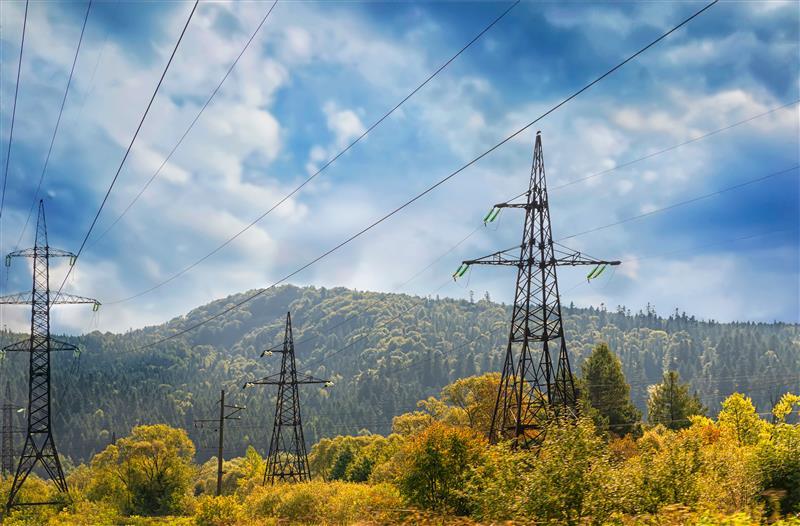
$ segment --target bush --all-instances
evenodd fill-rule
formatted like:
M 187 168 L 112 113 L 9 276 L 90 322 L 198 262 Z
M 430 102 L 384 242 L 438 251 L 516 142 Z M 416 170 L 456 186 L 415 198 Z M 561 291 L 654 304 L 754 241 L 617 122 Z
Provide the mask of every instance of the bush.
M 244 516 L 244 512 L 242 507 L 234 496 L 203 496 L 198 499 L 195 514 L 195 521 L 198 526 L 234 526 L 240 522 Z
M 418 434 L 410 438 L 398 454 L 398 462 L 400 469 L 399 489 L 408 502 L 421 508 L 455 513 L 461 515 L 469 512 L 469 501 L 465 491 L 474 470 L 480 467 L 486 460 L 486 443 L 484 438 L 467 428 L 455 428 L 437 422 L 431 425 Z
M 350 524 L 368 518 L 379 521 L 390 510 L 397 508 L 401 505 L 401 499 L 397 490 L 389 484 L 377 484 L 371 485 L 354 483 L 313 481 L 308 483 L 286 484 L 255 488 L 251 494 L 246 497 L 244 506 L 253 519 L 273 518 L 295 524 Z

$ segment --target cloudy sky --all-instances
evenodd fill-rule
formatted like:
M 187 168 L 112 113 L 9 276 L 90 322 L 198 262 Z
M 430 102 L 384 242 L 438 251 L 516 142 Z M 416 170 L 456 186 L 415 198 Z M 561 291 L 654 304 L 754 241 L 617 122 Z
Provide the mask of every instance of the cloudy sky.
M 403 106 L 305 188 L 225 248 L 162 287 L 128 301 L 120 301 L 157 285 L 213 250 L 268 209 L 378 119 L 510 5 L 502 2 L 284 2 L 276 7 L 210 105 L 162 171 L 125 216 L 103 236 L 172 150 L 269 8 L 272 2 L 201 2 L 97 226 L 67 285 L 67 291 L 98 298 L 105 304 L 97 316 L 84 307 L 62 307 L 53 316 L 56 331 L 121 330 L 161 322 L 226 294 L 267 286 L 322 253 L 490 147 L 702 6 L 694 2 L 522 2 Z M 488 293 L 496 300 L 511 301 L 514 276 L 511 269 L 477 267 L 456 284 L 449 277 L 462 260 L 519 244 L 522 216 L 510 210 L 450 250 L 478 226 L 491 205 L 526 190 L 535 130 L 542 130 L 555 238 L 595 256 L 622 259 L 624 265 L 587 285 L 586 269 L 561 271 L 562 302 L 642 310 L 648 302 L 664 315 L 677 308 L 708 320 L 798 321 L 800 188 L 797 167 L 800 115 L 795 104 L 639 162 L 629 162 L 799 100 L 799 14 L 796 2 L 721 2 L 642 56 L 396 216 L 294 278 L 291 283 L 458 297 Z M 99 2 L 92 6 L 61 124 L 43 183 L 51 245 L 76 251 L 112 179 L 191 8 L 191 3 L 173 2 Z M 32 2 L 29 10 L 2 227 L 2 252 L 15 248 L 41 173 L 86 10 L 85 2 Z M 8 141 L 25 2 L 7 1 L 0 5 L 2 32 L 2 160 Z M 779 172 L 785 173 L 682 206 L 583 235 L 570 236 Z M 4 293 L 30 288 L 30 268 L 18 263 L 0 280 Z M 3 323 L 24 328 L 28 313 L 23 307 L 5 307 Z M 64 274 L 63 260 L 51 275 L 56 286 Z M 30 226 L 23 236 L 22 247 L 33 243 Z M 605 171 L 579 184 L 558 186 Z

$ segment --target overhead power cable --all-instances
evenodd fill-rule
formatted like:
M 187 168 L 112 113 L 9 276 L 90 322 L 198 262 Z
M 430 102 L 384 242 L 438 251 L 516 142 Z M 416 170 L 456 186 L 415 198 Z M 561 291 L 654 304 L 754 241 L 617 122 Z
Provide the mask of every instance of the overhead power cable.
M 1 224 L 7 185 L 8 172 L 11 154 L 11 147 L 13 140 L 13 136 L 17 103 L 20 81 L 20 77 L 23 53 L 27 22 L 28 7 L 29 5 L 28 0 L 26 0 L 23 21 L 20 50 L 19 51 L 18 66 L 16 76 L 16 80 L 13 103 L 9 137 L 5 162 L 2 187 L 2 197 L 0 197 L 0 232 L 2 231 Z
M 272 12 L 278 1 L 274 1 L 251 35 L 238 55 L 230 65 L 226 72 L 177 142 L 153 174 L 138 193 L 131 201 L 117 218 L 112 221 L 106 229 L 92 240 L 91 246 L 95 246 L 128 212 L 158 176 L 188 135 L 234 69 Z
M 38 182 L 29 211 L 15 247 L 18 247 L 21 243 L 35 208 L 38 201 L 38 196 L 44 179 L 60 124 L 65 105 L 70 89 L 73 76 L 80 51 L 89 15 L 92 5 L 92 0 L 88 1 L 83 23 L 66 86 L 56 122 L 42 170 Z
M 700 136 L 666 148 L 639 158 L 627 161 L 612 168 L 566 183 L 554 188 L 562 188 L 569 185 L 613 172 L 621 168 L 626 167 L 643 160 L 672 151 L 680 147 L 731 129 L 797 104 L 800 99 L 771 109 L 767 111 L 707 133 Z M 395 291 L 402 289 L 409 283 L 419 277 L 466 241 L 486 225 L 481 223 L 430 263 L 397 287 Z M 333 325 L 324 329 L 328 332 L 334 330 L 358 317 L 358 314 L 354 314 Z M 318 339 L 321 335 L 316 335 L 296 341 L 296 345 L 309 342 Z M 511 202 L 523 196 L 528 192 L 524 192 L 504 202 Z M 383 300 L 376 300 L 364 308 L 369 309 Z M 762 234 L 757 234 L 749 237 L 755 237 Z M 578 284 L 584 284 L 583 280 Z
M 430 186 L 407 201 L 338 244 L 275 282 L 271 285 L 252 294 L 240 301 L 222 310 L 171 335 L 164 337 L 142 346 L 140 349 L 152 347 L 176 338 L 239 308 L 243 305 L 262 295 L 268 290 L 286 281 L 330 255 L 406 208 L 462 172 L 532 126 L 536 123 L 601 81 L 670 35 L 707 10 L 720 0 L 714 0 L 679 23 L 592 81 L 570 95 L 527 124 L 459 168 Z
M 773 108 L 769 110 L 752 116 L 746 119 L 738 121 L 677 144 L 662 149 L 646 155 L 619 164 L 611 168 L 560 184 L 548 188 L 548 192 L 554 191 L 568 187 L 587 180 L 593 179 L 632 165 L 675 150 L 683 146 L 694 143 L 713 136 L 720 133 L 751 122 L 758 119 L 798 104 L 800 99 L 793 101 Z M 526 195 L 528 191 L 525 191 L 504 202 L 511 202 Z
M 682 201 L 674 203 L 670 205 L 633 216 L 608 224 L 596 227 L 567 236 L 557 240 L 562 241 L 616 226 L 679 207 L 712 197 L 753 184 L 798 170 L 800 164 L 795 166 L 757 178 L 748 180 L 738 184 Z
M 158 92 L 174 58 L 187 29 L 198 6 L 199 0 L 195 0 L 194 4 L 166 65 L 160 77 L 155 89 L 139 122 L 135 132 L 130 142 L 111 182 L 85 236 L 84 237 L 73 261 L 76 262 L 81 255 L 88 239 L 92 232 L 113 188 L 129 155 Z M 74 262 L 69 268 L 55 296 L 54 303 L 56 302 L 75 266 Z
M 778 111 L 799 104 L 800 98 L 788 103 L 739 121 L 706 133 L 685 141 L 621 164 L 614 167 L 551 187 L 549 191 L 561 189 L 588 180 L 602 176 L 606 174 L 637 163 L 677 149 L 681 147 L 707 138 L 774 113 Z
M 129 301 L 147 294 L 162 287 L 188 272 L 226 247 L 292 197 L 357 144 L 411 98 L 457 58 L 477 41 L 521 1 L 517 0 L 472 39 L 394 106 L 371 125 L 360 135 L 346 146 L 290 192 L 243 228 L 205 255 L 166 279 L 138 293 L 128 297 L 105 303 L 109 305 Z

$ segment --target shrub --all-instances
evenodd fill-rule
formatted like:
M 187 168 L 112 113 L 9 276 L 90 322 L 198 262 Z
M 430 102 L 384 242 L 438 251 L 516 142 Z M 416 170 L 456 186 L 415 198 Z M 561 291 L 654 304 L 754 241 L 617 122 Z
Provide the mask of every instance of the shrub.
M 244 515 L 243 508 L 234 496 L 203 496 L 198 499 L 195 515 L 195 520 L 198 526 L 233 526 L 239 523 L 243 519 Z

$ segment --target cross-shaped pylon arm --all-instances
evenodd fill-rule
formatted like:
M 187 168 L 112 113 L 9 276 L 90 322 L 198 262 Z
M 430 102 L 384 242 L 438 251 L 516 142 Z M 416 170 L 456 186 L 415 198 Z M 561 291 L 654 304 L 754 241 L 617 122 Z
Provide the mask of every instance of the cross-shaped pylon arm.
M 39 247 L 39 253 L 40 257 L 45 250 L 46 250 L 48 257 L 64 257 L 71 258 L 70 264 L 74 263 L 74 259 L 77 257 L 74 253 L 61 249 L 50 247 Z M 28 257 L 32 258 L 36 256 L 34 248 L 25 248 L 8 253 L 6 257 L 6 265 L 9 266 L 11 258 L 18 257 Z
M 601 265 L 617 266 L 621 264 L 621 261 L 613 260 L 602 260 L 589 257 L 578 251 L 566 250 L 556 247 L 555 246 L 553 251 L 555 258 L 544 264 L 554 264 L 558 266 Z M 502 250 L 477 259 L 463 261 L 463 265 L 469 266 L 477 264 L 490 265 L 521 266 L 529 261 L 520 259 L 517 254 L 519 247 L 513 247 L 508 249 Z M 531 259 L 532 266 L 539 266 L 542 264 L 535 259 Z
M 301 384 L 324 384 L 326 388 L 332 385 L 332 381 L 320 379 L 303 373 L 298 373 L 296 382 L 289 380 L 281 381 L 281 377 L 280 374 L 273 374 L 258 380 L 250 381 L 246 382 L 243 387 L 245 388 L 250 386 L 259 385 L 271 385 L 290 384 L 294 383 Z
M 94 306 L 94 310 L 97 310 L 101 304 L 98 300 L 66 293 L 62 293 L 57 297 L 51 300 L 51 305 L 62 304 L 91 304 Z M 21 292 L 9 295 L 0 296 L 0 304 L 32 304 L 32 292 Z
M 13 343 L 2 348 L 2 352 L 29 352 L 31 349 L 31 339 L 28 338 L 23 340 Z M 79 351 L 78 347 L 72 344 L 51 338 L 50 341 L 50 352 L 63 351 Z
M 517 266 L 522 263 L 515 252 L 519 252 L 519 247 L 511 247 L 511 248 L 499 251 L 477 259 L 469 260 L 464 260 L 462 264 L 469 266 L 477 264 L 490 265 L 498 265 Z

